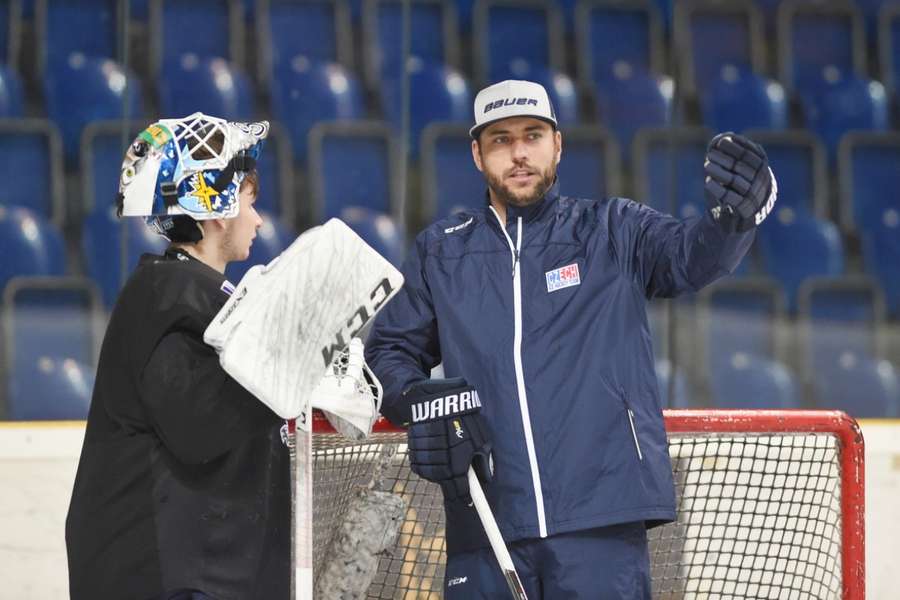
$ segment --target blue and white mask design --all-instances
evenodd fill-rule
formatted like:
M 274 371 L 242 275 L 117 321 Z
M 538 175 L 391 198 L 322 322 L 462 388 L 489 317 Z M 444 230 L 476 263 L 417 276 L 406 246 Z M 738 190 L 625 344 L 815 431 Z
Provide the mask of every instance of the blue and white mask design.
M 182 119 L 163 119 L 149 126 L 137 136 L 127 151 L 122 166 L 118 200 L 120 215 L 148 217 L 148 223 L 154 225 L 164 216 L 187 215 L 197 220 L 236 218 L 239 210 L 238 195 L 241 183 L 248 172 L 254 168 L 269 130 L 269 122 L 239 123 L 205 115 L 198 112 Z

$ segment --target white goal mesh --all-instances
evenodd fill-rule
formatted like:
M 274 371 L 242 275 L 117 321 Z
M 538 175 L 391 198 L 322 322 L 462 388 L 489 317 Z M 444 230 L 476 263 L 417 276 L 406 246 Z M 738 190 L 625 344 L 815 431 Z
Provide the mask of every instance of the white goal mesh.
M 655 599 L 759 598 L 804 599 L 863 598 L 863 541 L 862 438 L 854 422 L 842 413 L 807 411 L 666 411 L 678 504 L 677 522 L 650 530 L 650 548 Z M 411 474 L 406 458 L 404 432 L 382 430 L 365 442 L 350 442 L 318 425 L 314 439 L 314 570 L 317 582 L 317 600 L 345 597 L 388 599 L 439 599 L 443 582 L 443 511 L 439 488 Z M 360 546 L 340 528 L 348 519 L 369 523 L 370 531 L 356 523 L 349 529 L 389 544 L 347 556 L 348 548 Z M 366 561 L 365 552 L 374 554 L 371 572 L 362 572 Z M 346 594 L 354 585 L 364 587 L 359 596 Z M 339 594 L 329 578 L 340 580 L 344 595 Z

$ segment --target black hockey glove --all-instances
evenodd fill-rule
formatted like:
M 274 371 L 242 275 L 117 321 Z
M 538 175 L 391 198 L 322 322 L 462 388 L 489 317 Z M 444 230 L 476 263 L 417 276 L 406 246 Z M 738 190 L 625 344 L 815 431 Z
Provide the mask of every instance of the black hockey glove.
M 485 484 L 492 479 L 491 446 L 484 418 L 480 413 L 481 405 L 477 392 L 462 378 L 428 380 L 414 384 L 403 396 L 409 409 L 408 445 L 411 470 L 422 478 L 440 484 L 446 500 L 461 500 L 471 505 L 467 476 L 469 465 L 473 466 L 480 480 Z
M 716 135 L 708 145 L 705 163 L 705 195 L 714 219 L 728 232 L 744 232 L 760 224 L 773 209 L 777 195 L 777 184 L 769 166 L 766 154 L 761 146 L 743 136 L 730 132 Z

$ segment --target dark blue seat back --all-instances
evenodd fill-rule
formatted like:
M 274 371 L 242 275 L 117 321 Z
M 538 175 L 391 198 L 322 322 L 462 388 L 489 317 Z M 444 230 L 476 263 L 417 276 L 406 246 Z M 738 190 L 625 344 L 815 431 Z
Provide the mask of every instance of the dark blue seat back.
M 151 0 L 151 30 L 154 58 L 164 71 L 169 63 L 179 61 L 184 54 L 193 54 L 200 58 L 213 58 L 218 57 L 240 62 L 241 50 L 235 47 L 239 45 L 240 33 L 234 30 L 243 20 L 233 18 L 232 12 L 241 8 L 232 0 L 193 0 L 186 2 L 175 0 Z
M 316 222 L 339 215 L 346 206 L 358 206 L 393 215 L 396 208 L 394 202 L 395 171 L 398 159 L 396 146 L 387 127 L 382 124 L 366 122 L 349 123 L 318 124 L 310 133 L 309 172 L 311 176 L 311 187 Z
M 412 155 L 417 156 L 418 150 L 419 138 L 424 127 L 431 122 L 448 122 L 471 123 L 472 96 L 467 82 L 463 76 L 455 70 L 433 63 L 417 63 L 410 66 L 409 81 L 410 90 L 409 123 L 409 147 Z M 399 72 L 392 76 L 387 75 L 381 80 L 382 104 L 387 119 L 398 134 L 401 132 L 403 112 L 402 83 Z
M 425 129 L 422 136 L 422 153 L 421 164 L 426 220 L 433 220 L 442 218 L 460 209 L 481 207 L 485 205 L 487 184 L 482 173 L 477 170 L 472 157 L 471 140 L 466 126 L 432 124 Z
M 619 188 L 618 177 L 621 163 L 619 147 L 613 138 L 600 129 L 594 128 L 579 128 L 566 133 L 564 138 L 563 157 L 558 169 L 562 193 L 569 196 L 600 199 L 617 194 Z
M 821 141 L 808 131 L 793 130 L 780 132 L 766 131 L 747 131 L 746 135 L 763 146 L 768 157 L 771 168 L 776 175 L 778 186 L 777 206 L 781 208 L 788 207 L 797 212 L 822 217 L 827 215 L 827 161 L 825 149 Z
M 865 48 L 863 22 L 858 10 L 850 4 L 838 1 L 832 2 L 826 0 L 818 3 L 794 3 L 785 5 L 785 9 L 780 12 L 778 23 L 778 49 L 780 80 L 804 96 L 818 93 L 822 86 L 835 79 L 852 75 L 863 76 L 865 71 Z
M 649 2 L 636 1 L 619 3 L 603 2 L 583 2 L 578 6 L 575 26 L 579 66 L 579 76 L 584 81 L 599 82 L 614 76 L 617 70 L 627 69 L 648 72 L 659 71 L 662 67 L 662 31 L 660 18 L 656 6 Z
M 71 358 L 52 357 L 44 356 L 37 359 L 18 363 L 15 372 L 11 375 L 9 389 L 9 408 L 8 419 L 16 421 L 59 420 L 83 420 L 87 418 L 95 379 L 94 368 Z
M 788 104 L 785 92 L 779 83 L 754 74 L 746 70 L 730 66 L 722 69 L 718 77 L 707 80 L 705 91 L 701 96 L 701 106 L 704 125 L 715 131 L 742 131 L 755 128 L 774 130 L 784 129 L 788 122 Z
M 453 43 L 457 33 L 450 29 L 456 22 L 448 14 L 447 7 L 439 1 L 415 1 L 410 3 L 410 27 L 411 31 L 409 56 L 404 59 L 403 50 L 403 0 L 378 0 L 368 4 L 364 31 L 367 35 L 367 67 L 370 77 L 387 76 L 396 78 L 407 58 L 427 63 L 455 66 L 458 60 L 457 50 Z
M 670 78 L 634 71 L 624 73 L 598 83 L 596 88 L 597 106 L 601 122 L 616 135 L 626 157 L 628 157 L 635 133 L 642 128 L 665 127 L 671 123 L 672 116 L 673 82 Z
M 522 70 L 530 67 L 559 68 L 563 66 L 561 56 L 563 49 L 561 23 L 558 13 L 552 5 L 539 2 L 512 2 L 508 0 L 487 0 L 476 5 L 473 37 L 477 79 L 487 83 L 519 78 Z
M 268 39 L 269 65 L 263 68 L 271 77 L 288 70 L 293 62 L 307 63 L 315 62 L 341 63 L 348 67 L 352 61 L 349 16 L 346 3 L 340 0 L 317 0 L 301 2 L 294 0 L 269 0 L 268 11 L 258 22 L 259 39 Z
M 253 117 L 254 111 L 252 86 L 246 76 L 222 58 L 199 58 L 193 55 L 184 55 L 178 60 L 170 61 L 157 82 L 160 98 L 160 107 L 163 114 L 181 117 L 197 112 L 238 121 L 248 121 Z
M 882 131 L 888 128 L 888 107 L 885 91 L 881 83 L 857 77 L 851 76 L 823 85 L 817 94 L 808 95 L 803 98 L 804 110 L 809 128 L 820 136 L 827 148 L 832 159 L 836 157 L 839 142 L 845 133 L 852 131 Z
M 872 227 L 879 227 L 886 217 L 890 220 L 889 211 L 897 212 L 900 208 L 895 194 L 889 191 L 900 188 L 900 134 L 853 133 L 847 135 L 840 148 L 839 169 L 841 184 L 841 202 L 844 222 L 848 225 L 852 224 L 858 229 L 864 231 Z
M 710 384 L 713 404 L 715 408 L 755 409 L 786 409 L 799 407 L 801 400 L 793 377 L 786 367 L 780 363 L 749 354 L 738 353 L 712 371 Z
M 816 394 L 815 402 L 818 408 L 844 411 L 854 418 L 895 418 L 900 416 L 900 384 L 895 368 L 886 361 L 874 360 L 868 356 L 849 352 L 842 354 L 834 366 L 819 373 L 813 380 Z
M 103 59 L 71 59 L 67 62 L 56 65 L 45 75 L 44 88 L 48 115 L 61 131 L 64 151 L 67 161 L 73 163 L 77 158 L 82 131 L 87 124 L 93 121 L 123 118 L 123 102 L 127 101 L 129 117 L 136 118 L 141 116 L 141 93 L 139 80 L 112 61 Z
M 390 216 L 360 207 L 346 207 L 341 211 L 340 218 L 371 247 L 398 268 L 402 265 L 406 247 L 403 231 Z
M 0 204 L 22 206 L 55 223 L 61 224 L 64 215 L 63 196 L 63 159 L 61 139 L 57 130 L 50 122 L 42 120 L 0 120 L 0 175 L 6 183 L 6 191 Z
M 815 276 L 838 276 L 844 272 L 844 251 L 839 231 L 833 223 L 794 212 L 789 208 L 780 208 L 759 227 L 757 238 L 761 252 L 764 271 L 784 286 L 791 309 L 796 307 L 797 291 L 803 280 Z
M 272 83 L 272 107 L 274 114 L 290 135 L 295 159 L 302 163 L 306 161 L 309 141 L 308 135 L 315 122 L 361 118 L 364 114 L 363 94 L 361 87 L 352 73 L 337 64 L 315 63 L 304 63 L 301 68 L 288 68 L 280 72 Z
M 98 198 L 93 212 L 86 217 L 82 225 L 82 249 L 85 260 L 85 268 L 87 275 L 93 279 L 100 289 L 105 306 L 112 306 L 124 281 L 122 277 L 122 251 L 121 242 L 122 228 L 127 226 L 126 272 L 130 276 L 143 253 L 161 254 L 168 244 L 166 240 L 149 229 L 142 218 L 132 217 L 118 219 L 115 215 L 115 207 L 113 201 Z
M 47 68 L 52 69 L 61 64 L 65 64 L 73 53 L 79 53 L 87 57 L 113 59 L 117 56 L 118 34 L 118 0 L 80 0 L 76 3 L 69 0 L 45 0 L 41 5 L 46 7 L 46 13 L 36 15 L 39 40 L 44 46 Z
M 62 236 L 56 228 L 36 214 L 24 208 L 0 206 L 0 254 L 3 258 L 0 262 L 0 291 L 12 277 L 30 275 L 64 275 L 66 268 L 65 248 Z
M 702 214 L 706 209 L 704 197 L 704 164 L 707 143 L 711 136 L 706 130 L 661 130 L 646 131 L 638 135 L 635 144 L 634 180 L 635 200 L 645 203 L 657 210 L 682 218 Z

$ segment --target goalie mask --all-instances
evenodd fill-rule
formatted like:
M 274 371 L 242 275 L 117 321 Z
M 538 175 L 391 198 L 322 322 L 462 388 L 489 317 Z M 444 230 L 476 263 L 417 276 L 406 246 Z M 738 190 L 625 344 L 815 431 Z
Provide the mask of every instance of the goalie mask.
M 149 225 L 164 236 L 173 228 L 178 216 L 185 215 L 196 221 L 212 219 L 227 219 L 236 217 L 239 210 L 238 196 L 241 184 L 248 172 L 254 170 L 269 129 L 269 122 L 239 123 L 205 115 L 199 112 L 181 119 L 163 119 L 149 126 L 137 136 L 126 152 L 122 166 L 117 203 L 119 216 L 145 216 Z

